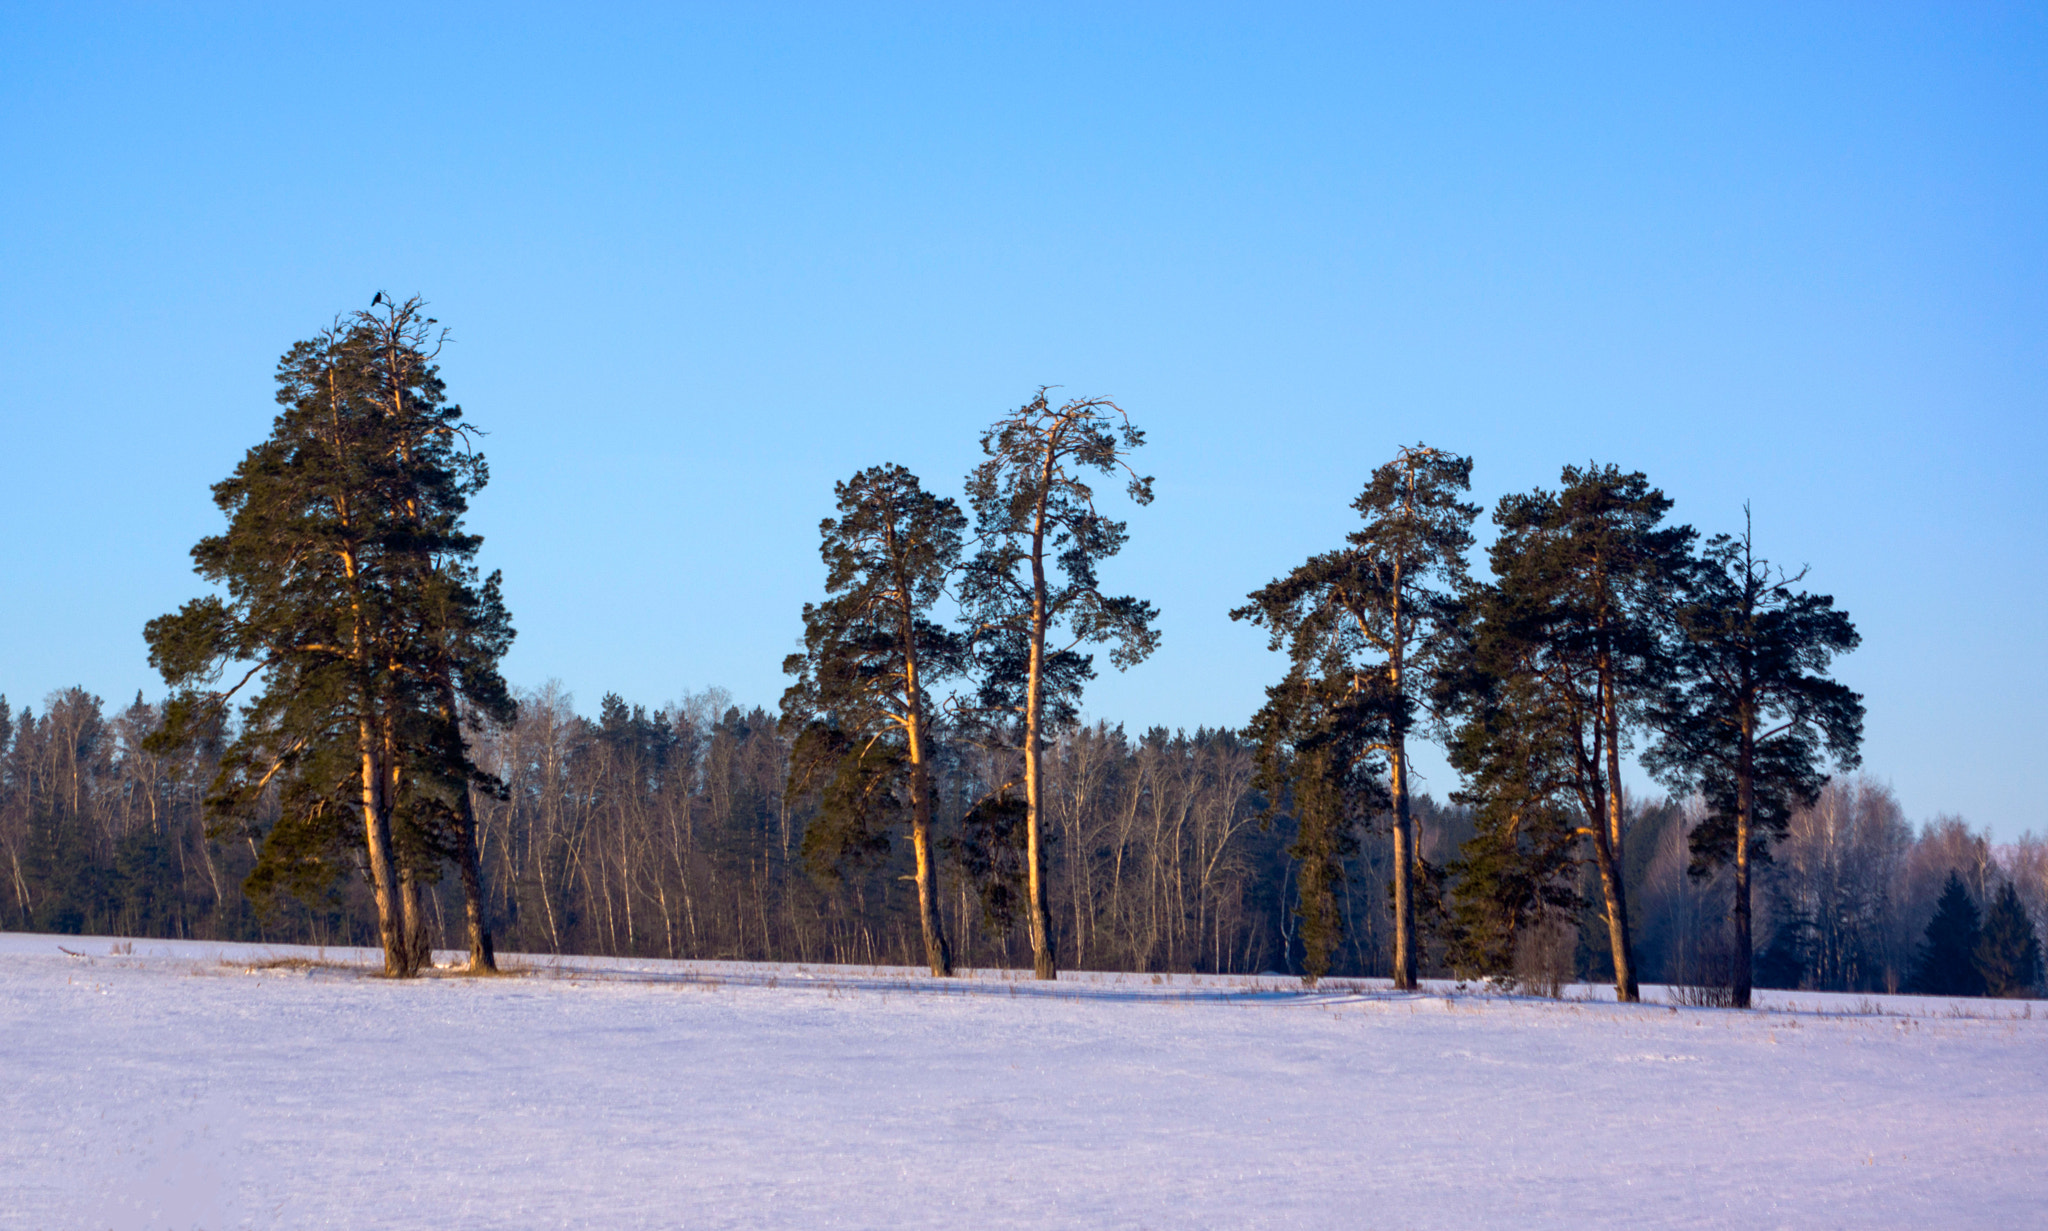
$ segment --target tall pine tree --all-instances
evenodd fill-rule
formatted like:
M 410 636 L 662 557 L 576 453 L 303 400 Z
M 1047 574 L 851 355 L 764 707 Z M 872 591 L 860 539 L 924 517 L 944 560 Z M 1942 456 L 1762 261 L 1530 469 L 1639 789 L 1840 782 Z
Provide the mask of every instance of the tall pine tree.
M 1393 842 L 1394 985 L 1403 990 L 1415 987 L 1418 961 L 1415 921 L 1417 845 L 1411 812 L 1408 739 L 1435 688 L 1445 655 L 1457 644 L 1458 595 L 1467 583 L 1466 554 L 1478 508 L 1459 498 L 1469 489 L 1471 460 L 1418 444 L 1377 469 L 1353 505 L 1364 521 L 1342 549 L 1316 556 L 1254 594 L 1231 615 L 1269 629 L 1272 649 L 1286 648 L 1290 662 L 1288 680 L 1269 694 L 1268 707 L 1256 721 L 1269 788 L 1284 780 L 1298 805 L 1357 787 L 1366 755 L 1385 766 Z M 1343 868 L 1325 826 L 1346 824 L 1359 807 L 1332 799 L 1297 812 L 1306 859 L 1303 880 L 1303 936 L 1312 953 L 1336 937 L 1324 937 L 1320 918 L 1340 919 L 1330 903 L 1311 904 L 1310 891 L 1329 895 Z M 1290 760 L 1272 741 L 1308 740 L 1318 751 Z
M 1123 670 L 1148 657 L 1158 642 L 1153 605 L 1135 597 L 1104 595 L 1098 580 L 1098 564 L 1120 552 L 1127 539 L 1126 525 L 1099 512 L 1086 472 L 1127 475 L 1126 494 L 1140 506 L 1152 500 L 1152 478 L 1138 475 L 1127 459 L 1145 440 L 1122 409 L 1106 399 L 1075 399 L 1054 408 L 1042 388 L 1031 401 L 993 424 L 981 437 L 985 460 L 969 474 L 966 485 L 979 547 L 962 573 L 961 600 L 973 627 L 981 706 L 1015 720 L 1025 767 L 1027 919 L 1037 978 L 1055 979 L 1057 966 L 1047 900 L 1043 813 L 1043 754 L 1049 731 L 1070 719 L 1082 685 L 1093 676 L 1092 661 L 1078 646 L 1108 642 L 1112 664 Z
M 1748 524 L 1740 537 L 1718 535 L 1680 573 L 1672 616 L 1674 680 L 1654 714 L 1661 736 L 1644 761 L 1676 786 L 1701 791 L 1708 810 L 1690 837 L 1696 873 L 1726 865 L 1734 869 L 1732 993 L 1735 1007 L 1750 1007 L 1753 976 L 1752 866 L 1768 856 L 1769 842 L 1784 834 L 1794 808 L 1812 804 L 1825 782 L 1824 758 L 1847 770 L 1857 765 L 1864 710 L 1859 695 L 1824 675 L 1833 656 L 1856 648 L 1859 634 L 1831 598 L 1795 590 L 1801 575 L 1777 575 L 1756 553 Z
M 1626 826 L 1621 760 L 1668 671 L 1660 624 L 1665 592 L 1684 559 L 1694 532 L 1662 524 L 1671 502 L 1639 473 L 1624 473 L 1614 466 L 1565 467 L 1559 489 L 1503 496 L 1493 516 L 1500 533 L 1489 553 L 1495 580 L 1475 592 L 1469 657 L 1454 682 L 1454 698 L 1464 711 L 1467 758 L 1484 755 L 1470 741 L 1513 730 L 1510 742 L 1541 762 L 1505 771 L 1510 788 L 1493 817 L 1514 817 L 1521 801 L 1569 800 L 1576 815 L 1572 832 L 1583 841 L 1599 874 L 1617 997 L 1627 1003 L 1639 999 L 1624 875 Z M 1499 854 L 1512 854 L 1516 847 L 1496 844 Z
M 420 297 L 399 303 L 379 294 L 385 310 L 353 313 L 352 328 L 367 341 L 369 383 L 389 420 L 401 468 L 421 478 L 415 490 L 401 492 L 396 514 L 414 530 L 393 574 L 405 592 L 399 608 L 408 613 L 410 703 L 406 706 L 408 781 L 398 814 L 419 858 L 401 861 L 401 898 L 409 932 L 428 961 L 420 887 L 445 857 L 455 863 L 464 894 L 466 931 L 472 973 L 496 970 L 486 909 L 472 792 L 503 789 L 472 760 L 463 727 L 468 718 L 508 725 L 516 716 L 516 705 L 497 665 L 515 636 L 503 599 L 500 574 L 480 578 L 473 561 L 483 539 L 462 529 L 469 497 L 488 481 L 484 459 L 470 447 L 477 430 L 461 422 L 461 408 L 448 404 L 436 362 L 443 339 Z
M 417 299 L 378 316 L 360 312 L 287 352 L 278 368 L 280 413 L 264 439 L 213 492 L 230 525 L 193 548 L 196 571 L 223 590 L 148 623 L 151 660 L 174 690 L 154 746 L 169 747 L 217 731 L 230 705 L 249 690 L 207 802 L 218 824 L 256 831 L 261 802 L 274 790 L 280 814 L 266 830 L 249 887 L 257 895 L 284 889 L 307 897 L 353 871 L 359 852 L 370 878 L 388 974 L 410 976 L 429 958 L 418 885 L 435 874 L 475 778 L 454 710 L 458 697 L 499 718 L 511 715 L 495 662 L 513 635 L 493 578 L 477 584 L 472 562 L 480 540 L 462 530 L 462 514 L 488 474 L 433 366 L 427 320 Z
M 951 976 L 952 961 L 940 914 L 932 836 L 932 685 L 964 668 L 965 638 L 936 624 L 929 615 L 960 559 L 965 518 L 952 500 L 933 496 L 901 465 L 872 466 L 835 487 L 839 515 L 820 524 L 828 598 L 804 607 L 805 651 L 788 657 L 783 669 L 797 678 L 782 700 L 783 724 L 798 736 L 789 776 L 798 791 L 812 778 L 823 779 L 821 816 L 805 840 L 806 853 L 830 865 L 845 853 L 879 847 L 875 819 L 900 810 L 898 794 L 906 793 L 926 960 L 934 976 Z

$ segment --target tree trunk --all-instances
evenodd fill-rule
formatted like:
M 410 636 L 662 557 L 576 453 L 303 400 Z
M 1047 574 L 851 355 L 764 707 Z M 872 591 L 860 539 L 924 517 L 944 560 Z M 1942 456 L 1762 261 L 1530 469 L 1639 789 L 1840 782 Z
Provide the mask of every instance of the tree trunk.
M 1392 980 L 1396 990 L 1413 990 L 1417 983 L 1417 956 L 1414 943 L 1415 913 L 1413 896 L 1415 855 L 1405 752 L 1405 730 L 1399 727 L 1393 732 L 1390 781 L 1394 814 L 1393 834 L 1395 947 Z M 1405 646 L 1402 559 L 1393 562 L 1393 575 L 1389 654 L 1391 680 L 1397 704 L 1405 697 Z M 1408 512 L 1412 514 L 1413 472 L 1412 462 L 1408 474 L 1410 486 Z M 1395 722 L 1405 724 L 1406 710 L 1397 710 Z
M 915 858 L 920 921 L 927 963 L 934 977 L 951 977 L 952 961 L 939 911 L 935 864 L 931 848 L 931 787 L 923 743 L 922 699 L 917 686 L 915 654 L 908 656 L 909 720 L 907 738 L 910 761 L 910 786 L 912 797 L 912 835 Z
M 1057 973 L 1046 893 L 1043 842 L 1042 724 L 1046 632 L 1052 613 L 1048 611 L 1044 560 L 1047 500 L 1050 493 L 1054 455 L 1048 447 L 1040 483 L 1030 560 L 1033 578 L 1029 660 L 1025 709 L 1025 769 L 1027 810 L 1028 913 L 1036 979 L 1055 980 Z
M 1617 1000 L 1623 1003 L 1639 1003 L 1640 993 L 1634 966 L 1626 897 L 1624 843 L 1624 798 L 1619 755 L 1621 729 L 1617 689 L 1611 653 L 1603 650 L 1600 665 L 1601 706 L 1598 721 L 1605 754 L 1605 815 L 1594 823 L 1604 826 L 1604 851 L 1601 856 L 1601 870 L 1608 911 Z
M 1746 712 L 1742 720 L 1737 781 L 1737 806 L 1734 867 L 1735 882 L 1732 909 L 1734 930 L 1731 978 L 1732 1003 L 1735 1008 L 1746 1009 L 1751 1007 L 1753 989 L 1753 956 L 1750 845 L 1754 822 L 1755 797 L 1754 734 L 1753 720 Z
M 1418 962 L 1414 942 L 1415 916 L 1414 893 L 1414 838 L 1407 785 L 1405 757 L 1405 739 L 1397 735 L 1394 741 L 1391 780 L 1394 809 L 1393 834 L 1395 945 L 1392 981 L 1396 990 L 1414 990 L 1418 980 Z
M 466 784 L 460 794 L 457 827 L 458 860 L 465 898 L 465 917 L 469 954 L 469 970 L 471 974 L 496 973 L 493 938 L 486 921 L 482 874 L 476 832 L 475 814 L 469 789 Z
M 1610 832 L 1603 817 L 1595 832 L 1595 858 L 1602 884 L 1605 912 L 1607 918 L 1617 1000 L 1624 1003 L 1636 1003 L 1640 998 L 1632 957 L 1625 889 L 1619 853 L 1611 842 Z M 1617 802 L 1610 803 L 1609 812 L 1619 806 Z
M 931 851 L 929 784 L 920 782 L 926 775 L 924 765 L 915 763 L 912 768 L 914 800 L 913 836 L 920 918 L 927 964 L 935 977 L 949 977 L 953 975 L 952 960 L 939 909 L 935 862 Z
M 378 760 L 375 741 L 368 718 L 359 718 L 359 742 L 362 806 L 371 883 L 377 909 L 380 941 L 385 957 L 385 975 L 392 977 L 409 977 L 416 972 L 409 961 L 409 951 L 402 934 L 398 914 L 398 885 L 392 858 L 389 817 L 382 800 L 383 769 Z
M 1035 978 L 1049 981 L 1057 977 L 1046 896 L 1042 831 L 1043 794 L 1042 785 L 1042 735 L 1041 731 L 1043 634 L 1042 627 L 1033 632 L 1026 702 L 1025 767 L 1027 817 L 1028 912 Z
M 400 870 L 399 879 L 402 925 L 411 974 L 432 967 L 432 948 L 424 911 L 420 878 L 415 869 L 407 865 Z
M 421 896 L 421 871 L 394 842 L 393 856 L 397 869 L 400 897 L 401 942 L 408 955 L 408 974 L 432 967 L 432 953 Z M 388 816 L 400 796 L 402 763 L 392 723 L 387 718 L 382 733 L 384 779 L 384 799 Z

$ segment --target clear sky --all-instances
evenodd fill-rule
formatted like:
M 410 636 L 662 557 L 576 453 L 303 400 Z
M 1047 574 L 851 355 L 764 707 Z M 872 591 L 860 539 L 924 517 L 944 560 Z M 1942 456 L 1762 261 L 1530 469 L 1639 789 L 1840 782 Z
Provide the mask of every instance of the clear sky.
M 1159 603 L 1166 644 L 1150 662 L 1092 686 L 1087 711 L 1132 726 L 1241 724 L 1279 668 L 1256 632 L 1225 617 L 1246 592 L 1345 534 L 1369 469 L 1417 439 L 1473 455 L 1479 499 L 1553 482 L 1567 461 L 1643 469 L 1702 530 L 1736 529 L 1749 501 L 1763 547 L 1851 611 L 1866 640 L 1839 672 L 1870 704 L 1866 762 L 1918 819 L 1953 811 L 2007 838 L 2048 826 L 2037 770 L 2044 741 L 2044 406 L 2048 390 L 2048 10 L 2039 5 L 1151 6 L 72 6 L 0 4 L 0 687 L 17 705 L 76 682 L 114 701 L 163 691 L 145 664 L 141 624 L 198 592 L 186 552 L 221 523 L 207 491 L 268 428 L 277 355 L 377 290 L 425 295 L 454 334 L 443 373 L 487 440 L 494 481 L 472 510 L 521 629 L 507 673 L 524 686 L 558 678 L 590 711 L 607 690 L 652 705 L 713 684 L 769 706 L 821 573 L 815 536 L 835 479 L 887 459 L 956 494 L 982 426 L 1044 384 L 1118 399 L 1151 436 L 1142 464 L 1159 482 L 1106 582 Z

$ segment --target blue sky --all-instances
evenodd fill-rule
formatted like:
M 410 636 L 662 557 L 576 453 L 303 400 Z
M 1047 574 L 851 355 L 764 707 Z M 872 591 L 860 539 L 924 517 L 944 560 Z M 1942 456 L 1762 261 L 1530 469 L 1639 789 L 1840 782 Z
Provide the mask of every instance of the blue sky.
M 814 549 L 833 480 L 889 459 L 956 493 L 983 425 L 1043 384 L 1118 399 L 1148 431 L 1158 495 L 1105 579 L 1162 607 L 1165 646 L 1151 662 L 1093 685 L 1088 712 L 1135 726 L 1242 723 L 1278 669 L 1257 633 L 1224 615 L 1249 590 L 1342 536 L 1366 473 L 1414 440 L 1473 454 L 1478 498 L 1555 482 L 1561 464 L 1597 460 L 1644 470 L 1702 530 L 1735 529 L 1749 501 L 1763 547 L 1850 610 L 1866 639 L 1840 672 L 1870 703 L 1866 759 L 1918 819 L 1953 811 L 2006 837 L 2048 825 L 2033 771 L 2043 740 L 2044 405 L 2048 381 L 2048 9 L 1992 6 L 755 6 L 403 10 L 0 5 L 0 580 L 0 689 L 18 704 L 75 682 L 113 699 L 162 690 L 146 666 L 140 626 L 197 592 L 186 551 L 220 524 L 207 490 L 268 427 L 276 356 L 376 290 L 425 294 L 454 333 L 443 372 L 487 440 L 494 481 L 472 512 L 522 631 L 507 672 L 523 685 L 558 678 L 589 709 L 609 690 L 652 705 L 713 684 L 768 705 L 822 572 Z

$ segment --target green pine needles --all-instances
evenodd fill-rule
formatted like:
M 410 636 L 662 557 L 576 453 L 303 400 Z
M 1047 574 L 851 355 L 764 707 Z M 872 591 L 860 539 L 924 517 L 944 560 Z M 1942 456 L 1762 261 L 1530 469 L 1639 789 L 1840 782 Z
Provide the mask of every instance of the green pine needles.
M 484 486 L 488 473 L 459 407 L 449 403 L 434 361 L 441 339 L 419 299 L 395 305 L 379 296 L 385 312 L 357 312 L 287 352 L 277 369 L 279 412 L 271 432 L 213 492 L 229 526 L 192 549 L 197 572 L 221 590 L 148 623 L 151 660 L 174 691 L 155 743 L 166 748 L 231 730 L 208 801 L 217 827 L 262 836 L 261 855 L 247 885 L 253 897 L 285 891 L 309 897 L 364 867 L 375 899 L 387 974 L 410 976 L 429 961 L 421 889 L 451 859 L 462 871 L 468 898 L 473 966 L 489 968 L 492 948 L 484 924 L 469 791 L 494 785 L 471 761 L 461 728 L 465 711 L 509 721 L 514 706 L 496 666 L 513 637 L 496 574 L 480 580 L 473 562 L 482 541 L 462 526 L 470 497 Z M 257 817 L 269 805 L 278 815 L 266 828 Z
M 1364 523 L 1336 550 L 1318 555 L 1256 592 L 1230 615 L 1267 629 L 1270 649 L 1286 651 L 1290 670 L 1249 725 L 1260 758 L 1256 783 L 1271 817 L 1287 813 L 1296 825 L 1297 896 L 1304 974 L 1312 982 L 1322 977 L 1342 936 L 1342 914 L 1336 907 L 1348 860 L 1358 852 L 1357 829 L 1386 813 L 1393 840 L 1392 892 L 1395 986 L 1407 990 L 1417 985 L 1419 944 L 1415 903 L 1423 875 L 1411 817 L 1407 740 L 1419 721 L 1430 718 L 1430 702 L 1458 647 L 1472 523 L 1479 509 L 1461 499 L 1469 487 L 1471 460 L 1418 444 L 1377 469 L 1353 505 Z
M 1396 988 L 1414 988 L 1426 970 L 1502 979 L 1538 961 L 1554 983 L 1574 923 L 1605 934 L 1581 968 L 1611 973 L 1619 1000 L 1640 997 L 1629 896 L 1652 848 L 1632 846 L 1623 765 L 1630 756 L 1700 806 L 1657 813 L 1655 834 L 1684 834 L 1694 892 L 1726 893 L 1728 979 L 1734 1005 L 1751 1002 L 1753 877 L 1836 770 L 1858 764 L 1863 701 L 1828 673 L 1859 641 L 1848 615 L 1760 557 L 1749 529 L 1700 542 L 1643 474 L 1601 464 L 1564 467 L 1555 487 L 1508 494 L 1494 506 L 1486 578 L 1473 577 L 1472 459 L 1418 443 L 1371 470 L 1342 541 L 1252 591 L 1230 617 L 1259 626 L 1286 666 L 1243 733 L 1196 733 L 1241 758 L 1222 834 L 1260 820 L 1271 878 L 1252 911 L 1276 910 L 1273 950 L 1314 984 L 1343 960 L 1389 968 Z M 245 885 L 253 899 L 318 898 L 359 876 L 368 883 L 389 973 L 414 974 L 429 960 L 423 891 L 452 866 L 462 877 L 473 969 L 493 966 L 475 812 L 507 797 L 471 756 L 465 724 L 517 718 L 498 664 L 514 637 L 497 574 L 480 577 L 466 511 L 489 473 L 434 364 L 441 337 L 420 303 L 379 298 L 284 355 L 272 430 L 213 491 L 228 526 L 192 549 L 212 592 L 147 625 L 151 660 L 173 689 L 152 746 L 220 749 L 206 808 L 215 834 L 246 836 L 258 853 Z M 902 465 L 874 465 L 837 484 L 819 539 L 824 596 L 806 606 L 774 736 L 760 713 L 742 720 L 771 742 L 782 859 L 795 848 L 821 891 L 859 897 L 907 837 L 925 964 L 944 977 L 972 938 L 971 894 L 993 933 L 1023 917 L 1038 977 L 1057 976 L 1061 938 L 1049 907 L 1047 766 L 1086 743 L 1073 729 L 1099 646 L 1120 671 L 1146 660 L 1160 643 L 1153 604 L 1108 590 L 1099 574 L 1130 540 L 1095 488 L 1106 477 L 1144 507 L 1154 484 L 1131 464 L 1146 438 L 1118 404 L 1098 397 L 1054 402 L 1044 388 L 986 429 L 960 502 L 929 491 Z M 2010 884 L 1985 910 L 1953 879 L 1928 930 L 1913 981 L 1922 990 L 2016 994 L 2041 984 L 2041 944 Z M 607 696 L 596 748 L 681 781 L 694 772 L 666 724 Z M 1765 978 L 1790 979 L 1826 921 L 1764 884 L 1772 927 Z M 1441 742 L 1460 780 L 1449 811 L 1415 789 L 1412 740 Z M 961 879 L 949 938 L 939 876 L 947 857 Z M 1069 826 L 1061 863 L 1086 864 L 1087 831 Z M 1068 932 L 1081 944 L 1091 924 L 1079 889 Z M 1232 855 L 1203 848 L 1203 892 Z
M 952 961 L 940 916 L 932 836 L 932 686 L 965 670 L 967 639 L 930 618 L 960 560 L 965 519 L 954 501 L 925 492 L 916 477 L 899 465 L 871 466 L 835 488 L 839 515 L 820 524 L 828 598 L 804 607 L 805 650 L 786 659 L 784 671 L 797 677 L 782 699 L 782 725 L 796 736 L 790 773 L 793 790 L 818 796 L 818 817 L 804 832 L 803 853 L 815 872 L 830 880 L 841 864 L 887 851 L 889 829 L 907 821 L 916 859 L 916 881 L 927 962 L 934 976 L 951 975 Z

